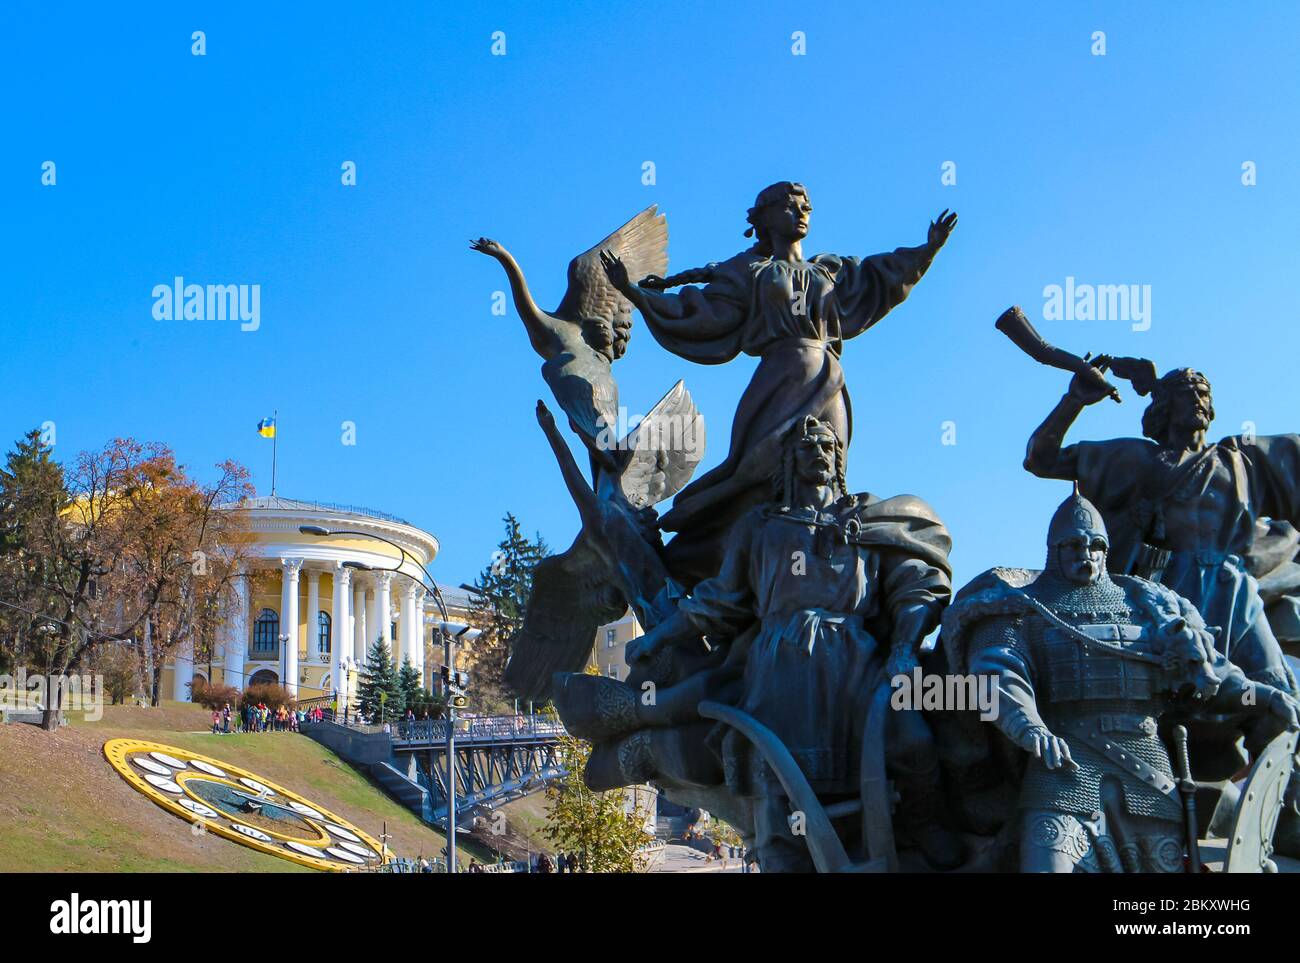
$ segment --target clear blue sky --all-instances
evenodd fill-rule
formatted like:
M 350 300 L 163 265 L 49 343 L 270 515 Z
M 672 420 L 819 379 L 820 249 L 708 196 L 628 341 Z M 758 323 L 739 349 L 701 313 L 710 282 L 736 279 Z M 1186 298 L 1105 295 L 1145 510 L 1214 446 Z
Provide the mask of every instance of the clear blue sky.
M 671 270 L 722 259 L 744 248 L 744 214 L 758 189 L 779 178 L 804 181 L 816 207 L 806 251 L 864 254 L 922 242 L 929 219 L 946 206 L 960 211 L 960 227 L 909 301 L 843 353 L 856 419 L 850 486 L 887 495 L 909 490 L 930 500 L 952 528 L 959 579 L 995 563 L 1038 564 L 1046 521 L 1065 487 L 1031 478 L 1020 467 L 1026 437 L 1066 387 L 1067 376 L 1032 364 L 991 328 L 997 314 L 1016 301 L 1040 322 L 1045 284 L 1151 284 L 1152 328 L 1135 333 L 1127 321 L 1043 321 L 1046 337 L 1073 350 L 1150 356 L 1161 369 L 1193 364 L 1214 380 L 1220 436 L 1253 420 L 1261 433 L 1300 430 L 1294 383 L 1300 190 L 1300 5 L 1280 3 L 883 4 L 350 3 L 95 4 L 7 3 L 0 12 L 5 127 L 0 162 L 0 315 L 5 335 L 0 441 L 54 420 L 60 458 L 122 434 L 167 442 L 196 470 L 233 456 L 269 488 L 270 443 L 255 435 L 258 418 L 280 411 L 279 494 L 369 505 L 405 516 L 441 538 L 440 580 L 469 581 L 487 562 L 507 509 L 563 549 L 578 523 L 532 414 L 535 398 L 549 397 L 517 316 L 493 317 L 491 294 L 505 286 L 498 264 L 467 249 L 468 238 L 491 235 L 517 254 L 543 307 L 561 300 L 568 260 L 652 201 L 669 216 Z M 698 367 L 661 351 L 637 319 L 628 356 L 615 367 L 625 403 L 637 414 L 683 377 L 710 425 L 707 468 L 725 456 L 732 412 L 756 362 Z M 178 275 L 197 283 L 261 284 L 261 330 L 245 334 L 231 321 L 154 321 L 151 288 Z M 1128 390 L 1125 404 L 1091 408 L 1071 438 L 1137 434 L 1142 403 Z M 340 185 L 340 164 L 356 161 L 358 186 Z M 191 55 L 192 31 L 206 31 L 207 56 Z M 957 163 L 957 186 L 940 184 L 942 162 Z M 506 32 L 507 56 L 490 55 L 494 30 Z M 356 422 L 357 445 L 340 444 L 342 421 Z M 45 160 L 57 163 L 57 186 L 40 185 Z M 807 55 L 791 55 L 792 32 L 806 32 Z M 1241 185 L 1243 162 L 1257 164 L 1257 186 Z M 1106 31 L 1106 56 L 1090 54 L 1095 30 Z M 657 185 L 640 183 L 645 160 L 657 164 Z M 955 421 L 957 445 L 942 445 L 943 422 Z

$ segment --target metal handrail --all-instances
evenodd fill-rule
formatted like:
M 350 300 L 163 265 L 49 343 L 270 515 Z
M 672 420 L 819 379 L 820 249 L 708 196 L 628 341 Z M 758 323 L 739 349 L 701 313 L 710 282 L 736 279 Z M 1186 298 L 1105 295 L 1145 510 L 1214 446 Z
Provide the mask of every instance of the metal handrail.
M 567 733 L 561 722 L 542 716 L 522 716 L 499 716 L 458 719 L 455 724 L 455 734 L 458 739 L 482 740 L 508 740 L 526 736 L 542 737 L 561 736 Z M 447 732 L 447 720 L 420 720 L 410 721 L 398 719 L 391 724 L 394 737 L 404 742 L 429 742 L 445 740 Z
M 504 741 L 522 737 L 556 737 L 568 734 L 562 722 L 542 715 L 504 715 L 500 716 L 459 718 L 455 722 L 455 734 L 457 739 Z M 425 719 L 409 721 L 401 717 L 363 722 L 353 702 L 345 724 L 341 707 L 334 719 L 326 710 L 326 721 L 360 731 L 374 733 L 388 727 L 393 738 L 401 742 L 445 741 L 447 721 L 443 719 Z M 308 705 L 331 697 L 320 697 L 319 699 L 306 700 L 300 705 Z

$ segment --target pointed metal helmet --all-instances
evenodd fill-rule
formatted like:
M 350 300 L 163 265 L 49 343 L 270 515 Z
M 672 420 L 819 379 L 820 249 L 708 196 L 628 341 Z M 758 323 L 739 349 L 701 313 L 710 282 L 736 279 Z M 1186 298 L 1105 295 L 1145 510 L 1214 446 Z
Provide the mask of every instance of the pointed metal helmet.
M 1094 536 L 1100 536 L 1109 547 L 1109 540 L 1104 520 L 1099 510 L 1089 501 L 1080 495 L 1076 482 L 1073 493 L 1063 501 L 1054 514 L 1049 527 L 1047 542 L 1049 551 L 1072 538 L 1082 535 L 1090 541 Z

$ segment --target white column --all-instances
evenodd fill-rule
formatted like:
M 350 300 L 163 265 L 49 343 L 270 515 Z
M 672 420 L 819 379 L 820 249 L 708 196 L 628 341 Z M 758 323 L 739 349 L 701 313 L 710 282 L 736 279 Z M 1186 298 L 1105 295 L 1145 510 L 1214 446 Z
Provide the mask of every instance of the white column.
M 282 570 L 282 597 L 280 626 L 282 636 L 288 636 L 288 640 L 282 643 L 281 664 L 281 682 L 295 698 L 298 691 L 298 634 L 299 612 L 299 575 L 303 559 L 281 558 Z
M 337 694 L 340 710 L 347 699 L 346 676 L 343 666 L 344 656 L 350 654 L 353 638 L 349 623 L 349 613 L 352 594 L 350 580 L 352 571 L 341 563 L 336 563 L 333 572 L 333 601 L 331 651 L 331 682 L 333 693 Z
M 320 655 L 318 646 L 320 599 L 320 570 L 310 569 L 307 572 L 308 589 L 307 604 L 307 612 L 304 621 L 306 625 L 306 650 L 305 654 L 307 662 L 320 662 Z
M 393 655 L 391 582 L 393 577 L 391 572 L 376 572 L 378 602 L 377 603 L 380 619 L 378 626 L 379 632 L 391 656 Z
M 422 589 L 418 589 L 415 598 L 414 622 L 412 628 L 415 647 L 415 652 L 413 660 L 416 668 L 420 673 L 422 687 L 430 688 L 424 678 L 425 647 L 424 622 L 424 609 L 427 593 Z
M 365 588 L 360 579 L 353 584 L 353 603 L 351 609 L 353 636 L 353 657 L 359 666 L 364 665 L 367 648 L 365 640 L 365 629 L 366 607 Z
M 416 648 L 415 626 L 417 586 L 408 579 L 402 594 L 399 627 L 401 639 L 401 662 L 409 660 L 413 667 L 418 667 Z
M 367 591 L 365 654 L 363 658 L 363 662 L 379 635 L 380 616 L 378 608 L 379 594 L 376 587 L 369 587 Z
M 241 565 L 234 578 L 230 606 L 226 623 L 226 635 L 223 648 L 223 665 L 225 684 L 242 689 L 246 686 L 245 663 L 248 640 L 248 627 L 250 595 L 248 569 Z
M 173 684 L 173 700 L 180 702 L 192 702 L 190 685 L 194 675 L 193 656 L 194 649 L 192 640 L 188 639 L 176 649 L 173 664 L 174 673 Z

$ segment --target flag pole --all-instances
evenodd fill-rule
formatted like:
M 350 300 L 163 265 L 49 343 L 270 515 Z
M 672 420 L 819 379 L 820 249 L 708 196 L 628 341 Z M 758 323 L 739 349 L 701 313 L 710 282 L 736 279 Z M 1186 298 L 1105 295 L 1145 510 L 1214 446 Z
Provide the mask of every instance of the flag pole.
M 272 420 L 273 436 L 273 466 L 271 492 L 271 496 L 275 497 L 276 479 L 276 463 L 278 444 L 278 410 L 274 410 Z

